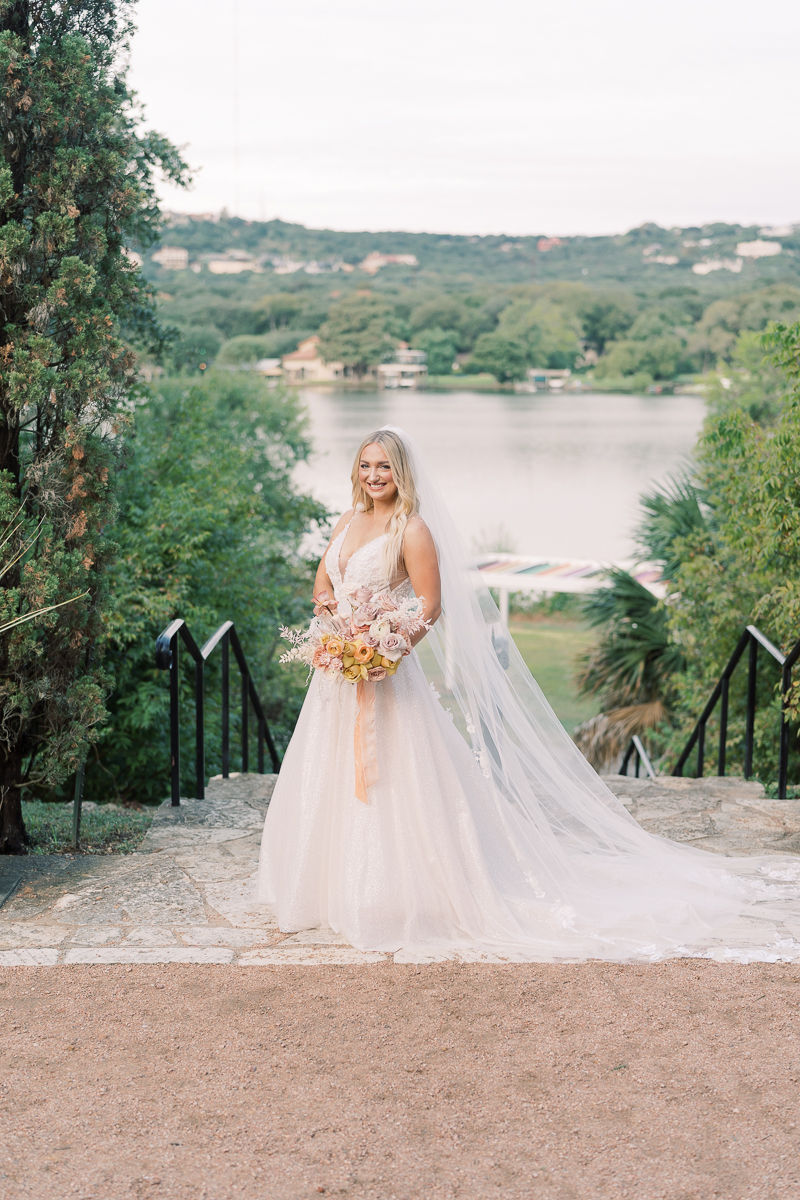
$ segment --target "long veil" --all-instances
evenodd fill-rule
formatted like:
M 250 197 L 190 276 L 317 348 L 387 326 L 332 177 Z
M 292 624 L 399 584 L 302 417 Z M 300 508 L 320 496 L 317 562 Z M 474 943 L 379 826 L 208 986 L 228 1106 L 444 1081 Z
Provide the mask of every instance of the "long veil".
M 644 832 L 592 768 L 562 726 L 501 621 L 496 604 L 469 557 L 453 519 L 414 439 L 397 426 L 385 425 L 404 440 L 412 461 L 421 513 L 436 543 L 442 584 L 442 616 L 425 639 L 436 660 L 435 679 L 467 738 L 488 785 L 487 790 L 511 831 L 519 865 L 548 919 L 561 929 L 554 938 L 567 954 L 617 959 L 703 953 L 740 958 L 800 958 L 800 946 L 791 928 L 800 933 L 800 857 L 725 858 Z

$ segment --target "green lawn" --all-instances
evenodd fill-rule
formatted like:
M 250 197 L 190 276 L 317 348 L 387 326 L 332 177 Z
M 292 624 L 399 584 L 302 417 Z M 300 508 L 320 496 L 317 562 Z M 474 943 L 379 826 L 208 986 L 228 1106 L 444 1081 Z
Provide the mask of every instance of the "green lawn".
M 89 854 L 130 853 L 138 847 L 151 823 L 154 810 L 142 811 L 100 805 L 95 808 L 83 809 L 80 836 L 80 850 Z M 23 818 L 32 842 L 27 851 L 34 854 L 60 854 L 74 851 L 72 840 L 73 805 L 69 803 L 47 803 L 40 801 L 24 801 L 23 806 Z
M 577 657 L 591 646 L 594 637 L 591 629 L 583 622 L 567 619 L 528 619 L 511 616 L 510 631 L 525 661 L 559 718 L 570 733 L 583 721 L 597 714 L 600 708 L 592 701 L 578 696 L 573 682 Z

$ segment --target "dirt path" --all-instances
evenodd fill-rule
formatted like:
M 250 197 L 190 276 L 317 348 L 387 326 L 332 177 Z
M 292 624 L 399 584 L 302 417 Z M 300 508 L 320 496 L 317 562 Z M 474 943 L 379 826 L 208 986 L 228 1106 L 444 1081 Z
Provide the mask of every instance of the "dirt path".
M 326 1195 L 404 1200 L 440 1197 L 669 1200 L 774 1200 L 800 1197 L 798 1110 L 800 967 L 777 964 L 742 966 L 686 960 L 649 966 L 565 965 L 292 966 L 251 968 L 188 965 L 35 967 L 7 969 L 0 979 L 4 1153 L 0 1168 L 0 1198 L 113 1200 L 154 1198 L 288 1200 Z

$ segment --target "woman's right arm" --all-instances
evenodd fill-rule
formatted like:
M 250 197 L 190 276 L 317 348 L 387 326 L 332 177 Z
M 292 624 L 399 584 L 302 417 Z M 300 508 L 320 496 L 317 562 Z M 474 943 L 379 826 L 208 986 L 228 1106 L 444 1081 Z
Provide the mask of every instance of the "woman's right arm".
M 326 590 L 333 599 L 334 589 L 327 572 L 326 557 L 332 543 L 338 536 L 341 531 L 353 516 L 355 510 L 351 509 L 342 515 L 335 527 L 318 566 L 314 583 L 314 597 Z

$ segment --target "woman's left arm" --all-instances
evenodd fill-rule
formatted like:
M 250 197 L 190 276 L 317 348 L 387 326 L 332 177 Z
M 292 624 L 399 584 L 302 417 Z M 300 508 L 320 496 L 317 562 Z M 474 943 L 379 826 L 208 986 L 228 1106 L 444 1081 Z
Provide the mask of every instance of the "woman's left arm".
M 441 614 L 441 585 L 437 554 L 432 535 L 423 520 L 417 517 L 409 521 L 404 534 L 403 549 L 403 559 L 415 595 L 424 598 L 424 618 L 429 624 L 433 624 Z M 425 636 L 425 629 L 421 629 L 411 640 L 414 646 Z

